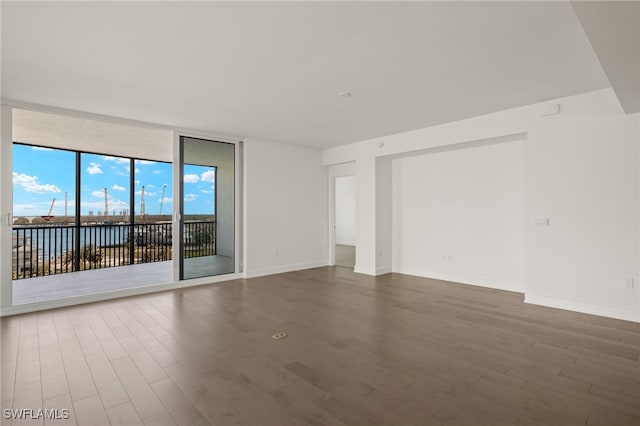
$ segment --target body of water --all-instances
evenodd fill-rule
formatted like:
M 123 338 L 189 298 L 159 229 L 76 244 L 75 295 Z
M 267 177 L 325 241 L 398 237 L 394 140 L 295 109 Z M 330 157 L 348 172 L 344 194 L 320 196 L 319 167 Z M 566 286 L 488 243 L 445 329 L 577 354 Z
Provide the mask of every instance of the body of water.
M 38 258 L 52 258 L 64 255 L 68 251 L 74 249 L 77 228 L 72 226 L 53 227 L 35 227 L 13 228 L 14 246 L 23 245 L 25 251 L 30 249 L 38 253 Z M 126 245 L 130 240 L 131 229 L 129 225 L 106 225 L 102 226 L 80 226 L 79 231 L 81 248 L 90 245 L 102 248 Z M 134 241 L 139 244 L 144 242 L 167 245 L 171 244 L 171 224 L 139 224 L 134 227 L 133 235 Z M 22 246 L 19 251 L 23 250 Z

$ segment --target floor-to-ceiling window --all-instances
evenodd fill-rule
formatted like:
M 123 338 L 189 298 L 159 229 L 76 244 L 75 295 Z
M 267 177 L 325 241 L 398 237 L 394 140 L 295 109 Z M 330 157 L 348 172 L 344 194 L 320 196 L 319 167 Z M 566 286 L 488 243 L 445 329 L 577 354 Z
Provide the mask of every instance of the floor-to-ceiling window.
M 181 279 L 196 278 L 231 273 L 235 271 L 235 144 L 187 137 L 181 137 L 180 143 L 181 157 L 181 197 L 180 201 L 181 221 Z
M 77 157 L 75 152 L 36 146 L 13 144 L 13 204 L 12 259 L 12 279 L 16 280 L 75 271 L 74 246 L 77 235 L 76 220 L 76 165 Z
M 15 143 L 13 151 L 13 191 L 14 197 L 12 262 L 13 304 L 23 304 L 155 284 L 146 269 L 110 272 L 105 269 L 160 262 L 164 264 L 154 266 L 155 271 L 165 269 L 167 278 L 171 276 L 172 242 L 173 229 L 171 220 L 172 164 L 163 162 L 65 150 Z M 83 275 L 82 282 L 77 282 L 77 277 L 65 274 L 89 270 L 97 272 L 90 277 Z M 130 274 L 126 280 L 119 276 L 126 273 Z
M 209 277 L 242 271 L 238 259 L 239 224 L 238 191 L 240 143 L 177 137 L 173 130 L 125 124 L 107 118 L 98 120 L 12 108 L 10 138 L 4 133 L 2 167 L 13 172 L 13 186 L 4 178 L 5 192 L 0 200 L 11 214 L 2 216 L 10 226 L 0 230 L 3 247 L 9 247 L 9 235 L 12 241 L 11 263 L 4 256 L 2 275 L 3 307 L 87 296 L 84 300 L 96 300 L 103 293 L 154 285 L 177 285 L 176 281 Z

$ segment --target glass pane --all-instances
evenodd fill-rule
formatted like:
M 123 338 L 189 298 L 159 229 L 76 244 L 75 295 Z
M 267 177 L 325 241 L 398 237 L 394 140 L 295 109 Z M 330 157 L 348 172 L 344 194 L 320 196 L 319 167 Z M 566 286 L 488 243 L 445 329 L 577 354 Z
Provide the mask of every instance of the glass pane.
M 172 164 L 168 163 L 145 160 L 135 160 L 135 176 L 134 230 L 134 263 L 143 263 L 169 261 L 172 259 L 172 189 Z
M 39 295 L 35 293 L 30 295 L 29 284 L 20 280 L 74 271 L 74 253 L 73 249 L 75 214 L 75 153 L 63 150 L 17 144 L 13 144 L 13 212 L 12 253 L 12 278 L 15 282 L 13 293 L 14 299 L 37 300 Z
M 183 137 L 182 142 L 183 165 L 181 209 L 182 215 L 182 264 L 181 277 L 185 279 L 231 273 L 235 270 L 234 254 L 235 250 L 235 148 L 233 144 Z
M 130 259 L 128 246 L 130 211 L 130 159 L 127 158 L 83 153 L 81 157 L 81 225 L 79 229 L 80 237 L 80 269 L 85 270 L 121 266 L 130 264 Z

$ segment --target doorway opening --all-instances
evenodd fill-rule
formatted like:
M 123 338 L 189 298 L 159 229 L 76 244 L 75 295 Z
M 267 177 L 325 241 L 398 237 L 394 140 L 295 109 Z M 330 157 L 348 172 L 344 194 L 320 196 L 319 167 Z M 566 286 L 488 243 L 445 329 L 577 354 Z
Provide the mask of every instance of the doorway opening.
M 343 176 L 335 178 L 334 202 L 335 210 L 335 224 L 334 228 L 335 238 L 335 265 L 353 269 L 355 267 L 356 253 L 357 220 L 356 211 L 356 176 Z

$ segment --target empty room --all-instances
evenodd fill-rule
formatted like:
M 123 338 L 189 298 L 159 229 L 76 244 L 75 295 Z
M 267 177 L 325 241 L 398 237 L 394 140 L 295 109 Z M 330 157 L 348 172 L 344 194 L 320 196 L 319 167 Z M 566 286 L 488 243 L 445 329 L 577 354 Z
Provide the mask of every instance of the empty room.
M 640 1 L 415 1 L 254 1 L 34 2 L 0 1 L 1 64 L 0 179 L 0 425 L 24 425 L 435 426 L 638 426 L 640 420 Z

